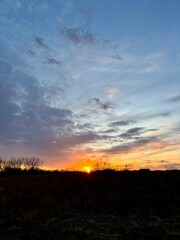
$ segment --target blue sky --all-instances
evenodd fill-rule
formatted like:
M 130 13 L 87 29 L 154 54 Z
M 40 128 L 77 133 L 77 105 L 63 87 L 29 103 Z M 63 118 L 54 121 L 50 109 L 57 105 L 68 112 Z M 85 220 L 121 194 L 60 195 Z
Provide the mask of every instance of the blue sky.
M 126 0 L 75 0 L 30 1 L 26 0 L 2 0 L 0 4 L 0 46 L 1 50 L 0 61 L 0 155 L 5 156 L 39 156 L 44 162 L 45 166 L 55 168 L 82 168 L 86 165 L 92 166 L 97 163 L 106 162 L 114 166 L 121 167 L 128 163 L 132 168 L 147 167 L 152 169 L 163 168 L 179 168 L 180 160 L 179 144 L 180 116 L 179 106 L 180 100 L 180 15 L 180 2 L 176 0 Z

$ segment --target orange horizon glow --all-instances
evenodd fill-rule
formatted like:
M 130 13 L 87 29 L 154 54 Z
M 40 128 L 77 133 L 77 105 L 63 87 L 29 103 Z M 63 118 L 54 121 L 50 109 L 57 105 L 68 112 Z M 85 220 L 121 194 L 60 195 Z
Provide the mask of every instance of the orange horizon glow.
M 91 167 L 86 166 L 86 167 L 83 168 L 82 171 L 88 173 L 90 173 L 92 171 Z
M 132 170 L 136 170 L 144 168 L 147 168 L 151 170 L 160 170 L 175 169 L 179 169 L 180 157 L 179 144 L 171 146 L 172 145 L 167 145 L 162 148 L 162 144 L 158 143 L 152 144 L 147 145 L 143 151 L 139 146 L 130 151 L 125 153 L 117 154 L 103 154 L 99 152 L 83 151 L 78 151 L 73 154 L 69 154 L 68 158 L 66 158 L 66 162 L 64 159 L 63 161 L 58 158 L 53 158 L 47 162 L 46 158 L 41 160 L 44 161 L 44 165 L 42 165 L 42 169 L 51 171 L 55 170 L 72 171 L 80 171 L 90 173 L 91 171 L 105 169 L 123 170 L 125 169 Z
M 47 170 L 54 170 L 81 171 L 89 173 L 94 170 L 108 169 L 121 170 L 128 168 L 130 170 L 137 170 L 143 168 L 147 168 L 153 170 L 163 170 L 172 169 L 172 168 L 176 169 L 176 164 L 179 164 L 179 152 L 177 149 L 171 149 L 170 146 L 165 148 L 168 151 L 156 150 L 153 155 L 150 149 L 145 150 L 143 156 L 141 151 L 136 150 L 136 151 L 123 154 L 118 154 L 113 156 L 111 155 L 107 155 L 106 158 L 101 158 L 101 156 L 95 156 L 91 157 L 90 154 L 86 153 L 78 156 L 73 156 L 67 163 L 59 164 L 58 159 L 56 161 L 52 161 L 51 164 L 46 165 L 41 168 Z

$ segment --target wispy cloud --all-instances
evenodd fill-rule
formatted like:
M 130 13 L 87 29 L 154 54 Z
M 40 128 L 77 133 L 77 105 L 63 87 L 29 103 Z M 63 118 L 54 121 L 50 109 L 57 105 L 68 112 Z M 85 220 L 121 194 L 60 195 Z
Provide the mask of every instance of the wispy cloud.
M 180 163 L 172 163 L 174 162 L 170 163 L 159 164 L 158 167 L 161 168 L 168 170 L 173 170 L 177 169 L 180 170 Z
M 36 46 L 42 48 L 47 49 L 45 50 L 50 50 L 49 46 L 45 43 L 44 39 L 40 37 L 34 36 L 34 41 Z
M 89 24 L 86 24 L 86 25 L 79 27 L 70 27 L 63 25 L 62 24 L 59 28 L 60 35 L 67 39 L 75 44 L 93 44 L 95 43 L 97 39 L 96 35 L 91 32 Z
M 137 128 L 132 128 L 128 130 L 124 133 L 120 134 L 119 137 L 126 139 L 130 139 L 138 135 L 144 131 L 144 127 L 135 127 Z
M 154 53 L 144 57 L 140 62 L 140 63 L 142 66 L 141 70 L 139 70 L 143 73 L 154 72 L 160 69 L 166 58 L 166 54 L 163 52 L 156 52 Z
M 48 58 L 44 61 L 43 62 L 43 63 L 53 65 L 60 65 L 60 62 L 59 61 L 52 58 Z
M 105 110 L 112 109 L 115 107 L 110 103 L 105 103 L 101 101 L 101 100 L 97 98 L 94 98 L 92 99 L 99 108 Z
M 168 98 L 166 101 L 170 103 L 179 102 L 180 100 L 180 95 L 176 95 L 176 96 Z
M 27 53 L 29 56 L 33 56 L 33 58 L 36 54 L 33 50 L 29 49 L 28 48 Z
M 135 120 L 133 121 L 142 121 L 149 120 L 153 119 L 160 118 L 170 117 L 172 113 L 170 112 L 172 111 L 168 111 L 164 112 L 158 112 L 154 113 L 156 112 L 149 113 L 145 112 L 146 113 L 137 114 L 130 117 L 133 119 Z
M 155 137 L 145 137 L 147 138 L 142 138 L 130 143 L 126 143 L 112 147 L 112 148 L 102 150 L 106 153 L 113 154 L 117 154 L 126 153 L 131 151 L 133 152 L 135 150 L 141 148 L 139 147 L 143 147 L 143 150 L 147 144 L 157 141 L 157 138 Z
M 110 127 L 117 127 L 126 126 L 136 123 L 136 121 L 130 120 L 123 120 L 125 121 L 120 121 L 112 122 L 110 125 Z
M 111 58 L 116 60 L 123 61 L 123 58 L 118 54 L 112 54 L 108 56 L 112 57 Z
M 108 99 L 114 99 L 120 96 L 123 96 L 123 94 L 118 87 L 113 86 L 109 86 L 107 87 L 106 87 L 105 91 L 107 94 Z

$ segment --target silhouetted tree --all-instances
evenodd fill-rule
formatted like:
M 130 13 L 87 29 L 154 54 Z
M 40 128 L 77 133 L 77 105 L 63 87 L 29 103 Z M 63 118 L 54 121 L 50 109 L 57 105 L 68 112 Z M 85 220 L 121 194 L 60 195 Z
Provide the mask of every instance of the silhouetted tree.
M 124 169 L 125 171 L 129 171 L 131 166 L 130 164 L 126 164 Z
M 26 157 L 20 158 L 18 158 L 12 157 L 8 159 L 6 158 L 0 157 L 0 169 L 1 173 L 3 171 L 7 172 L 8 171 L 17 171 L 22 170 L 23 167 L 28 170 L 32 170 L 37 169 L 42 165 L 42 161 L 38 158 L 34 157 L 28 158 L 30 157 L 24 158 Z
M 24 162 L 23 158 L 11 158 L 11 159 L 7 161 L 7 167 L 14 169 L 21 169 L 22 166 Z
M 21 168 L 23 164 L 23 159 L 21 158 L 17 158 L 13 157 L 9 159 L 4 158 L 6 159 L 2 159 L 1 157 L 1 171 L 7 171 L 5 172 L 9 171 L 16 170 L 21 170 Z
M 34 157 L 30 158 L 25 158 L 24 163 L 25 168 L 29 170 L 31 169 L 32 170 L 40 168 L 38 167 L 41 166 L 43 162 L 38 158 Z

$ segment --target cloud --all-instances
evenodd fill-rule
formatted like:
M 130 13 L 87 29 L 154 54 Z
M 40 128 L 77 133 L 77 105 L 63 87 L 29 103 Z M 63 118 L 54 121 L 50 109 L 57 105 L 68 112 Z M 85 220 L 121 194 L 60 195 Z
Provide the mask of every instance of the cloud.
M 155 132 L 153 131 L 158 131 L 160 129 L 155 128 L 157 129 L 148 129 L 145 131 Z
M 140 151 L 139 147 L 143 147 L 144 150 L 145 146 L 145 145 L 149 144 L 149 143 L 157 141 L 157 138 L 155 137 L 145 137 L 147 138 L 142 138 L 130 143 L 126 143 L 121 145 L 115 146 L 111 148 L 107 149 L 104 149 L 103 152 L 111 154 L 115 154 L 128 153 L 128 152 L 136 150 L 138 148 L 139 150 L 137 151 Z
M 38 147 L 41 152 L 45 146 L 48 152 L 48 147 L 50 140 L 58 136 L 62 136 L 68 132 L 70 132 L 73 125 L 74 125 L 72 112 L 70 110 L 48 106 L 44 100 L 42 94 L 42 97 L 37 104 L 29 101 L 32 97 L 31 93 L 29 97 L 28 95 L 25 99 L 29 99 L 23 103 L 21 108 L 21 112 L 16 120 L 16 124 L 19 123 L 19 129 L 18 126 L 14 129 L 14 132 L 18 131 L 18 133 L 26 139 L 29 139 L 28 147 L 34 149 L 38 149 Z
M 99 133 L 105 133 L 106 134 L 111 133 L 115 133 L 116 132 L 115 129 L 111 129 L 113 128 L 105 130 L 104 130 Z
M 166 164 L 161 164 L 157 166 L 160 168 L 172 170 L 172 169 L 176 170 L 174 169 L 180 170 L 180 163 L 168 163 Z
M 28 75 L 25 71 L 23 67 L 19 65 L 18 70 L 14 70 L 13 66 L 13 62 L 8 61 L 8 57 L 11 60 L 11 54 L 10 50 L 6 61 L 0 59 L 0 64 L 2 68 L 1 74 L 1 83 L 2 89 L 0 93 L 0 144 L 4 146 L 10 146 L 11 150 L 21 146 L 24 150 L 28 149 L 32 151 L 48 151 L 49 142 L 56 137 L 59 137 L 70 132 L 74 125 L 73 114 L 71 110 L 60 107 L 51 106 L 47 100 L 46 92 L 49 92 L 49 87 L 43 84 L 36 78 Z M 57 86 L 51 84 L 50 89 L 54 95 L 56 94 Z M 17 61 L 15 57 L 13 61 Z M 62 92 L 58 91 L 58 95 Z
M 75 44 L 92 44 L 96 43 L 97 38 L 95 34 L 91 33 L 89 24 L 86 24 L 86 25 L 79 27 L 70 27 L 63 25 L 62 24 L 59 28 L 59 31 L 61 35 L 62 36 Z
M 35 52 L 30 49 L 28 49 L 27 52 L 28 55 L 31 56 L 35 56 L 37 54 Z
M 73 155 L 74 151 L 78 152 L 79 151 L 85 148 L 86 144 L 92 143 L 96 143 L 95 142 L 103 139 L 104 137 L 105 136 L 100 136 L 94 132 L 92 131 L 88 131 L 84 132 L 80 132 L 78 133 L 68 132 L 68 133 L 61 136 L 54 137 L 53 139 L 49 140 L 48 149 L 47 147 L 46 154 L 49 154 L 49 148 L 52 151 L 54 156 L 62 156 L 63 154 L 67 154 Z M 51 147 L 50 145 L 51 142 Z
M 104 110 L 113 109 L 114 108 L 112 104 L 110 103 L 105 103 L 101 101 L 101 100 L 97 98 L 94 98 L 92 99 L 99 108 Z
M 138 134 L 144 130 L 144 127 L 135 127 L 137 128 L 132 128 L 127 131 L 126 132 L 126 133 L 131 134 L 137 135 Z
M 53 65 L 60 65 L 60 62 L 59 61 L 52 58 L 47 58 L 46 61 L 45 61 L 42 63 Z
M 28 139 L 8 139 L 5 141 L 8 145 L 8 143 L 12 144 L 10 143 L 22 143 L 27 142 L 30 140 Z
M 138 136 L 141 134 L 147 132 L 152 132 L 160 130 L 158 129 L 147 129 L 143 127 L 135 127 L 137 128 L 132 128 L 123 133 L 119 135 L 119 137 L 127 140 L 130 139 L 128 140 L 133 139 L 137 139 L 142 138 Z
M 141 60 L 142 62 L 140 63 L 141 65 L 142 66 L 140 71 L 143 73 L 155 72 L 155 71 L 159 70 L 164 61 L 166 57 L 166 54 L 162 52 L 156 52 L 154 53 L 149 55 L 145 57 Z
M 135 127 L 137 128 L 132 128 L 128 130 L 124 133 L 119 135 L 119 137 L 126 139 L 130 139 L 138 135 L 144 131 L 144 128 L 142 127 Z
M 180 101 L 180 95 L 177 95 L 175 96 L 168 99 L 167 98 L 167 102 L 171 103 L 178 102 Z
M 18 69 L 13 70 L 13 62 L 7 61 L 1 61 L 0 63 L 4 70 L 1 72 L 1 76 L 6 76 L 7 80 L 3 78 L 1 85 L 2 86 L 0 106 L 0 130 L 1 134 L 0 139 L 0 144 L 6 148 L 6 152 L 11 151 L 13 155 L 16 149 L 22 150 L 25 152 L 32 152 L 43 157 L 44 156 L 64 156 L 63 154 L 69 155 L 73 154 L 73 151 L 77 150 L 77 152 L 87 144 L 92 143 L 94 144 L 98 141 L 109 139 L 110 137 L 94 131 L 95 124 L 91 123 L 85 123 L 82 119 L 78 120 L 70 109 L 65 108 L 55 105 L 53 101 L 52 102 L 47 99 L 47 92 L 51 95 L 55 94 L 58 87 L 57 85 L 53 85 L 53 83 L 49 86 L 43 83 L 37 78 L 29 75 L 22 66 L 18 65 Z M 92 101 L 101 109 L 106 110 L 113 107 L 109 103 L 105 103 L 98 99 Z M 57 95 L 63 94 L 58 90 Z M 17 95 L 12 95 L 13 91 L 15 91 Z M 7 57 L 11 58 L 10 51 Z
M 125 121 L 120 121 L 112 122 L 110 125 L 110 127 L 117 127 L 126 126 L 136 123 L 136 121 L 130 120 L 123 120 Z
M 120 88 L 116 87 L 109 86 L 108 88 L 107 86 L 105 90 L 108 98 L 109 99 L 113 99 L 119 96 L 122 96 L 124 94 L 118 89 Z
M 164 116 L 162 117 L 166 116 L 164 117 L 169 116 L 172 114 L 169 112 L 163 112 L 165 113 L 160 113 L 156 115 L 159 116 Z
M 169 161 L 165 160 L 158 160 L 159 163 L 169 163 Z
M 47 108 L 42 110 L 38 108 L 36 111 L 30 110 L 23 110 L 23 113 L 16 117 L 11 116 L 12 122 L 8 123 L 6 128 L 2 131 L 1 140 L 1 144 L 5 145 L 10 144 L 17 144 L 24 143 L 26 148 L 32 151 L 39 152 L 48 152 L 50 148 L 49 149 L 50 142 L 54 139 L 64 138 L 63 136 L 71 132 L 71 129 L 74 123 L 71 118 L 71 113 L 68 111 L 70 110 L 62 109 Z
M 123 61 L 124 59 L 118 54 L 112 54 L 110 55 L 109 56 L 109 57 L 115 60 Z
M 135 121 L 149 120 L 151 119 L 160 118 L 167 117 L 171 116 L 171 111 L 166 111 L 166 112 L 148 113 L 144 112 L 144 113 L 131 116 L 131 118 L 135 119 Z
M 50 49 L 47 44 L 44 43 L 44 39 L 40 37 L 34 36 L 35 45 L 40 48 L 43 48 L 47 50 L 51 50 Z
M 41 151 L 45 146 L 48 147 L 49 139 L 53 138 L 59 134 L 64 134 L 69 130 L 69 126 L 73 126 L 73 115 L 71 111 L 67 109 L 63 109 L 47 106 L 43 99 L 43 95 L 35 105 L 33 98 L 34 94 L 28 93 L 24 96 L 23 101 L 20 108 L 17 104 L 11 103 L 7 103 L 8 99 L 1 103 L 0 115 L 2 116 L 0 121 L 2 128 L 0 129 L 1 133 L 1 143 L 20 143 L 16 140 L 21 139 L 28 139 L 27 146 L 29 148 L 39 148 Z M 36 89 L 36 93 L 38 93 L 39 89 Z M 15 141 L 10 141 L 7 139 L 12 139 Z
M 95 124 L 87 123 L 75 123 L 75 124 L 74 128 L 78 130 L 76 131 L 81 131 L 81 132 L 85 131 L 86 132 L 91 130 L 91 131 L 97 126 Z

